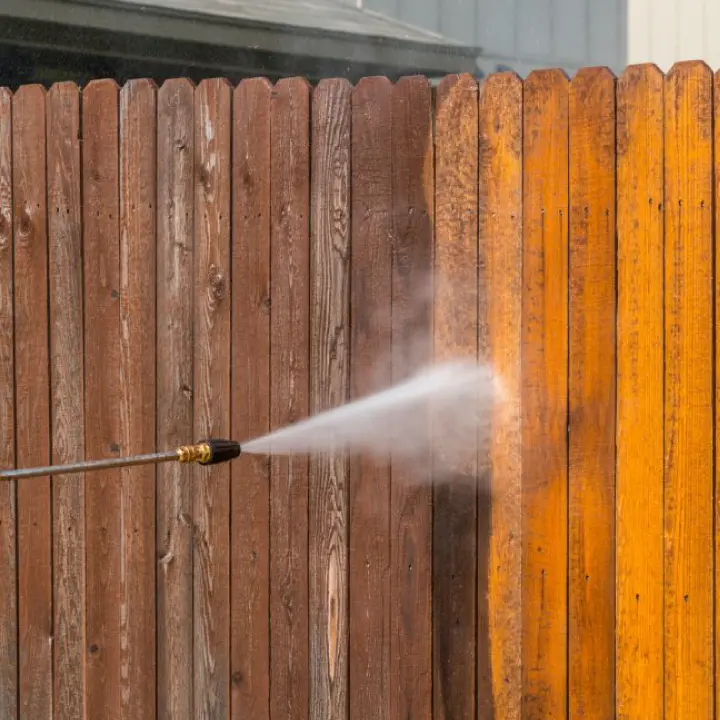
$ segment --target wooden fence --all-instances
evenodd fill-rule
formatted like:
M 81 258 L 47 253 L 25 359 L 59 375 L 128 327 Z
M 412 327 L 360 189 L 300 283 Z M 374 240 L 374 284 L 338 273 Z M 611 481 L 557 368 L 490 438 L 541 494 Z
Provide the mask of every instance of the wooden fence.
M 213 470 L 173 465 L 0 484 L 0 718 L 128 718 L 369 719 L 712 718 L 720 695 L 717 661 L 715 451 L 717 170 L 720 166 L 720 82 L 704 64 L 685 62 L 664 76 L 655 66 L 631 67 L 617 80 L 605 69 L 582 70 L 571 82 L 559 71 L 492 75 L 480 89 L 471 77 L 447 77 L 434 92 L 422 77 L 308 84 L 303 80 L 224 82 L 108 82 L 0 91 L 0 466 L 24 466 L 168 449 L 211 433 L 243 440 L 388 384 L 434 358 L 476 354 L 492 363 L 504 382 L 505 402 L 492 409 L 492 439 L 460 483 L 432 484 L 431 455 L 422 470 L 363 457 L 272 459 L 247 457 Z

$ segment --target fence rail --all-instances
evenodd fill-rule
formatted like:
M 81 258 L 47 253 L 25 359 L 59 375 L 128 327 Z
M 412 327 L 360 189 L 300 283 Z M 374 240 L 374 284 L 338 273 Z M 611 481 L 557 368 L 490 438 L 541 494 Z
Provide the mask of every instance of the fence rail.
M 447 76 L 434 91 L 424 77 L 323 81 L 250 79 L 234 88 L 224 80 L 134 81 L 120 88 L 111 81 L 0 90 L 0 467 L 27 466 L 163 450 L 209 434 L 247 439 L 385 386 L 432 361 L 467 355 L 491 362 L 503 381 L 504 401 L 490 409 L 490 445 L 479 442 L 453 482 L 433 482 L 433 445 L 419 466 L 366 457 L 245 458 L 212 469 L 174 465 L 0 483 L 0 718 L 436 718 L 715 718 L 720 689 L 716 656 L 718 590 L 716 477 L 717 255 L 720 81 L 704 63 L 688 62 L 663 75 L 655 66 L 631 66 L 618 79 L 604 68 L 583 69 L 571 80 L 556 70 L 490 76 L 481 86 L 470 76 Z

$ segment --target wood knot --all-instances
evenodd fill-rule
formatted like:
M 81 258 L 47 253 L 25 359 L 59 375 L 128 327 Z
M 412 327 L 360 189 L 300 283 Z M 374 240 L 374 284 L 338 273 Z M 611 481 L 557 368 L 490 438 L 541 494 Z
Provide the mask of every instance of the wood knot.
M 236 671 L 232 673 L 232 683 L 237 686 L 242 684 L 244 680 L 244 677 L 241 671 Z
M 30 213 L 26 206 L 22 211 L 20 215 L 19 224 L 19 234 L 23 237 L 27 237 L 30 233 L 32 226 L 32 221 Z
M 217 303 L 223 300 L 226 294 L 226 281 L 223 273 L 217 266 L 211 265 L 209 269 L 208 277 L 210 294 L 213 302 Z
M 210 171 L 207 165 L 202 164 L 199 169 L 198 174 L 198 178 L 201 185 L 206 189 L 210 185 L 211 175 Z
M 261 298 L 260 303 L 260 309 L 262 313 L 267 314 L 269 313 L 271 306 L 271 300 L 270 296 L 266 295 Z
M 88 650 L 91 655 L 96 655 L 99 651 L 99 646 L 94 643 L 89 646 Z
M 5 247 L 9 242 L 9 224 L 8 220 L 4 214 L 0 214 L 0 248 Z

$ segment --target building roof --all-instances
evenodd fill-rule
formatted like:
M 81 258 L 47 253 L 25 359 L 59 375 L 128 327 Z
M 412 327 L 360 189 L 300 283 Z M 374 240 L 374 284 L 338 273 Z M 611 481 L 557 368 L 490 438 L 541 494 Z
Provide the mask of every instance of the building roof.
M 369 10 L 355 7 L 341 0 L 1 0 L 0 18 L 20 22 L 43 22 L 90 31 L 103 31 L 156 37 L 165 40 L 228 48 L 246 48 L 260 52 L 286 54 L 381 67 L 391 67 L 420 72 L 475 72 L 479 50 L 438 34 L 403 23 Z
M 150 8 L 171 10 L 178 13 L 217 17 L 232 21 L 251 22 L 266 25 L 282 26 L 361 36 L 367 36 L 464 49 L 463 44 L 440 35 L 390 18 L 376 12 L 354 6 L 340 0 L 118 0 L 118 2 L 146 9 Z

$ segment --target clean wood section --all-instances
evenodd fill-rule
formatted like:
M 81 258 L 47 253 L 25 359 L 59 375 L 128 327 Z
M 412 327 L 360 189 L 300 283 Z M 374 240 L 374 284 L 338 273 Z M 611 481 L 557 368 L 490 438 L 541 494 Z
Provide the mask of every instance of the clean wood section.
M 522 412 L 523 434 L 523 555 L 522 581 L 523 601 L 523 717 L 533 720 L 548 717 L 565 717 L 567 710 L 567 495 L 568 261 L 568 80 L 561 71 L 533 71 L 524 82 L 524 185 L 523 227 L 524 237 L 522 341 L 523 385 Z
M 663 75 L 656 66 L 649 65 L 629 67 L 617 81 L 617 185 L 624 190 L 617 194 L 617 460 L 616 521 L 617 525 L 616 692 L 617 718 L 663 718 L 663 584 L 664 570 L 663 486 L 664 330 L 663 326 L 664 208 Z
M 310 411 L 312 415 L 344 404 L 348 401 L 349 345 L 350 159 L 351 86 L 346 80 L 322 80 L 312 93 L 311 184 L 310 390 Z M 344 719 L 348 711 L 348 459 L 342 454 L 319 453 L 311 456 L 309 471 L 309 507 L 310 717 Z
M 431 89 L 426 77 L 414 76 L 401 79 L 393 88 L 392 107 L 392 380 L 397 383 L 433 360 L 432 317 L 432 275 L 434 204 L 433 180 L 434 174 Z M 393 457 L 390 531 L 391 553 L 391 609 L 390 668 L 391 718 L 430 718 L 432 713 L 432 629 L 431 625 L 432 557 L 432 453 L 428 408 L 428 433 L 425 457 L 417 457 L 412 464 Z
M 352 91 L 352 185 L 350 287 L 350 395 L 353 400 L 391 385 L 391 287 L 392 175 L 388 159 L 391 155 L 391 109 L 392 85 L 386 77 L 363 78 Z M 390 720 L 390 574 L 390 463 L 386 460 L 359 454 L 350 457 L 349 478 L 349 708 L 351 720 Z
M 80 126 L 80 97 L 78 87 L 72 83 L 62 83 L 52 87 L 47 96 L 47 161 L 49 250 L 51 407 L 52 419 L 52 463 L 69 463 L 84 460 L 84 378 Z M 85 716 L 85 518 L 84 475 L 76 474 L 52 478 L 54 636 L 61 641 L 53 643 L 54 683 L 54 718 L 66 720 Z
M 224 79 L 202 81 L 195 92 L 195 169 L 194 354 L 194 438 L 230 437 L 230 332 L 231 298 L 230 213 L 231 117 L 232 89 Z M 230 514 L 230 466 L 224 464 L 205 468 L 196 466 L 193 473 L 194 595 L 194 718 L 228 717 L 230 707 Z
M 479 215 L 478 348 L 480 361 L 490 363 L 502 384 L 504 397 L 494 403 L 487 437 L 481 433 L 479 479 L 488 483 L 479 487 L 478 503 L 486 504 L 489 491 L 491 504 L 489 561 L 478 556 L 478 592 L 487 588 L 487 628 L 478 620 L 477 657 L 489 654 L 490 678 L 480 676 L 487 669 L 478 662 L 478 718 L 504 720 L 520 720 L 522 643 L 521 628 L 521 565 L 522 511 L 521 358 L 522 275 L 522 163 L 523 91 L 521 78 L 509 72 L 489 77 L 481 90 L 479 109 Z
M 462 435 L 448 444 L 452 457 L 446 454 L 442 428 L 452 425 L 453 417 L 444 418 L 442 408 L 431 420 L 439 435 L 433 446 L 434 459 L 433 570 L 433 718 L 475 718 L 477 617 L 486 614 L 487 589 L 478 594 L 478 588 L 487 578 L 487 573 L 476 583 L 476 574 L 481 553 L 487 558 L 488 536 L 478 537 L 477 462 L 476 436 L 480 428 L 461 428 Z M 471 75 L 445 77 L 437 88 L 435 130 L 435 208 L 433 353 L 435 363 L 462 358 L 475 361 L 477 357 L 478 177 L 478 84 Z M 488 663 L 485 655 L 480 662 Z
M 232 436 L 241 442 L 269 432 L 270 362 L 270 159 L 271 152 L 270 111 L 272 87 L 266 79 L 243 80 L 234 93 L 233 130 L 232 351 Z M 231 608 L 232 612 L 232 717 L 242 720 L 247 717 L 269 720 L 270 667 L 269 574 L 270 550 L 269 521 L 270 481 L 268 458 L 261 456 L 248 456 L 231 464 L 232 524 Z
M 157 256 L 156 277 L 157 447 L 162 450 L 174 448 L 194 440 L 193 425 L 193 310 L 194 206 L 194 87 L 185 79 L 168 81 L 158 90 L 157 133 Z M 193 717 L 193 629 L 191 621 L 193 609 L 192 496 L 192 467 L 176 463 L 164 463 L 157 467 L 157 684 L 158 717 L 163 719 Z
M 12 156 L 12 95 L 8 89 L 0 87 L 0 467 L 15 467 L 14 338 L 13 295 L 13 249 Z M 16 486 L 16 481 L 0 481 L 0 575 L 3 579 L 4 600 L 0 605 L 0 657 L 5 658 L 0 667 L 0 715 L 12 718 L 17 717 L 18 673 L 17 615 L 18 588 L 17 583 Z
M 14 294 L 15 348 L 16 458 L 19 467 L 44 465 L 50 462 L 50 410 L 47 217 L 46 208 L 46 94 L 42 87 L 35 85 L 22 87 L 13 98 L 13 122 Z M 28 482 L 18 482 L 17 496 L 19 679 L 19 718 L 31 719 L 51 716 L 53 692 L 52 667 L 52 635 L 53 631 L 51 489 L 49 478 L 38 478 Z
M 720 407 L 720 387 L 717 369 L 720 362 L 720 349 L 717 325 L 720 309 L 720 299 L 718 283 L 720 262 L 717 251 L 717 241 L 715 240 L 716 247 L 714 268 L 715 274 L 715 284 L 714 288 L 715 298 L 714 318 L 715 330 L 715 355 L 713 359 L 715 364 L 715 438 L 714 459 L 715 523 L 714 527 L 715 537 L 715 560 L 714 593 L 715 612 L 714 619 L 715 646 L 716 650 L 714 674 L 715 694 L 715 709 L 717 714 L 720 701 L 720 664 L 717 652 L 718 644 L 720 640 L 720 607 L 719 603 L 720 587 L 720 564 L 717 559 L 720 555 L 720 535 L 717 530 L 720 526 L 720 505 L 717 501 L 720 496 L 720 468 L 718 468 L 718 439 L 720 435 L 720 423 L 718 423 L 718 411 Z M 714 189 L 715 215 L 714 234 L 720 226 L 720 73 L 716 73 L 714 79 Z
M 271 158 L 271 355 L 270 423 L 273 430 L 302 419 L 309 414 L 309 307 L 310 286 L 309 271 L 310 87 L 303 78 L 281 80 L 274 88 L 271 103 L 271 135 L 273 139 Z M 270 582 L 270 617 L 272 632 L 270 683 L 272 689 L 270 705 L 272 720 L 301 720 L 309 717 L 308 541 L 308 456 L 274 456 L 271 461 Z
M 119 203 L 119 89 L 113 81 L 93 81 L 83 90 L 82 111 L 84 306 L 85 398 L 85 457 L 96 459 L 120 456 L 121 408 L 120 283 Z M 127 699 L 121 695 L 124 650 L 120 643 L 122 628 L 122 542 L 121 473 L 113 469 L 92 472 L 85 479 L 86 525 L 86 598 L 87 694 L 86 711 L 89 717 L 124 718 Z
M 615 143 L 615 78 L 606 68 L 581 70 L 571 82 L 569 101 L 570 129 L 570 185 L 571 191 L 569 269 L 569 492 L 568 500 L 569 608 L 568 630 L 569 716 L 601 720 L 615 718 L 614 686 L 615 674 L 615 400 L 616 352 Z
M 665 708 L 665 720 L 711 718 L 714 712 L 713 623 L 713 389 L 713 234 L 712 73 L 704 63 L 680 63 L 665 77 L 665 288 Z
M 155 359 L 156 204 L 157 97 L 155 85 L 146 79 L 126 83 L 120 94 L 120 257 L 121 442 L 122 454 L 129 455 L 154 452 L 156 437 L 155 414 L 156 399 Z M 156 689 L 155 502 L 156 468 L 152 465 L 121 469 L 121 501 L 122 523 L 120 541 L 123 604 L 121 608 L 121 646 L 123 650 L 121 689 L 126 717 L 154 718 L 156 711 Z

